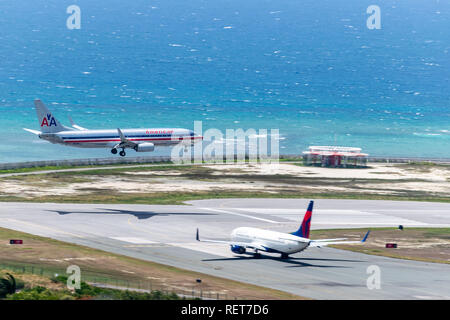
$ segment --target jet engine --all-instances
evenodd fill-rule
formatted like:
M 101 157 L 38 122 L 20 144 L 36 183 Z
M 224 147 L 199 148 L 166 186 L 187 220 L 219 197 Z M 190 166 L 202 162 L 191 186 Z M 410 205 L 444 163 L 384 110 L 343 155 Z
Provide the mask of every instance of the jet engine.
M 153 143 L 140 143 L 134 148 L 136 152 L 150 152 L 154 151 L 155 147 Z
M 236 245 L 231 245 L 231 251 L 238 254 L 242 254 L 246 252 L 246 249 L 244 247 Z

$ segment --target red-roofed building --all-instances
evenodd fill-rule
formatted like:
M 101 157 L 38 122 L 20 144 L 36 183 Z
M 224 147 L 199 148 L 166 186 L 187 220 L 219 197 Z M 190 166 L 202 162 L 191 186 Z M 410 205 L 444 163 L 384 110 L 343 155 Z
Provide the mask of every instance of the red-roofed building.
M 366 166 L 367 164 L 368 154 L 364 153 L 361 153 L 361 148 L 348 147 L 330 146 L 310 146 L 308 151 L 304 151 L 303 154 L 304 163 L 307 165 L 315 165 L 319 164 L 324 167 L 337 167 L 360 166 Z

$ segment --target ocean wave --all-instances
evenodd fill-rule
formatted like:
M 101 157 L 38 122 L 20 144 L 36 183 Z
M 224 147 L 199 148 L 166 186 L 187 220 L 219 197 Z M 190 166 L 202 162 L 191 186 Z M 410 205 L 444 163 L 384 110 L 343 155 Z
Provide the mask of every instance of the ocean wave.
M 450 138 L 450 136 L 449 134 L 435 133 L 420 133 L 414 132 L 413 135 L 426 138 Z

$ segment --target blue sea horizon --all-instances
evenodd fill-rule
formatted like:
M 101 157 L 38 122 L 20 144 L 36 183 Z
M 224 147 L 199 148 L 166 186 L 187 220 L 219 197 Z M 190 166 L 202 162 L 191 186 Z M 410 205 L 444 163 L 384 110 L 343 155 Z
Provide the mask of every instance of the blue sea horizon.
M 69 124 L 68 114 L 81 126 L 94 129 L 176 127 L 193 129 L 195 121 L 202 121 L 204 130 L 211 129 L 280 129 L 280 154 L 299 154 L 310 145 L 335 145 L 360 147 L 372 156 L 450 158 L 450 27 L 450 1 L 376 1 L 381 10 L 381 30 L 370 30 L 366 27 L 368 0 L 289 1 L 150 1 L 137 0 L 130 3 L 117 0 L 77 1 L 38 0 L 24 2 L 4 1 L 0 3 L 0 58 L 0 97 L 1 125 L 0 162 L 9 162 L 98 157 L 115 157 L 106 149 L 81 149 L 49 144 L 21 128 L 40 129 L 32 103 L 36 97 L 44 101 L 61 123 Z M 67 8 L 72 3 L 81 8 L 81 30 L 70 30 L 66 28 Z M 136 156 L 169 154 L 167 148 Z

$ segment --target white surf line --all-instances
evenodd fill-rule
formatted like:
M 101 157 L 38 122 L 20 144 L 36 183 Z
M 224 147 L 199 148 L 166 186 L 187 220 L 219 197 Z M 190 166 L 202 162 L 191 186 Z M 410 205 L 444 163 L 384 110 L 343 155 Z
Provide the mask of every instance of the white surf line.
M 267 219 L 255 217 L 255 216 L 248 215 L 234 212 L 227 211 L 219 209 L 207 208 L 200 207 L 199 209 L 203 210 L 219 212 L 228 214 L 233 215 L 241 216 L 246 217 L 252 219 L 258 220 L 271 223 L 281 223 L 279 222 Z

